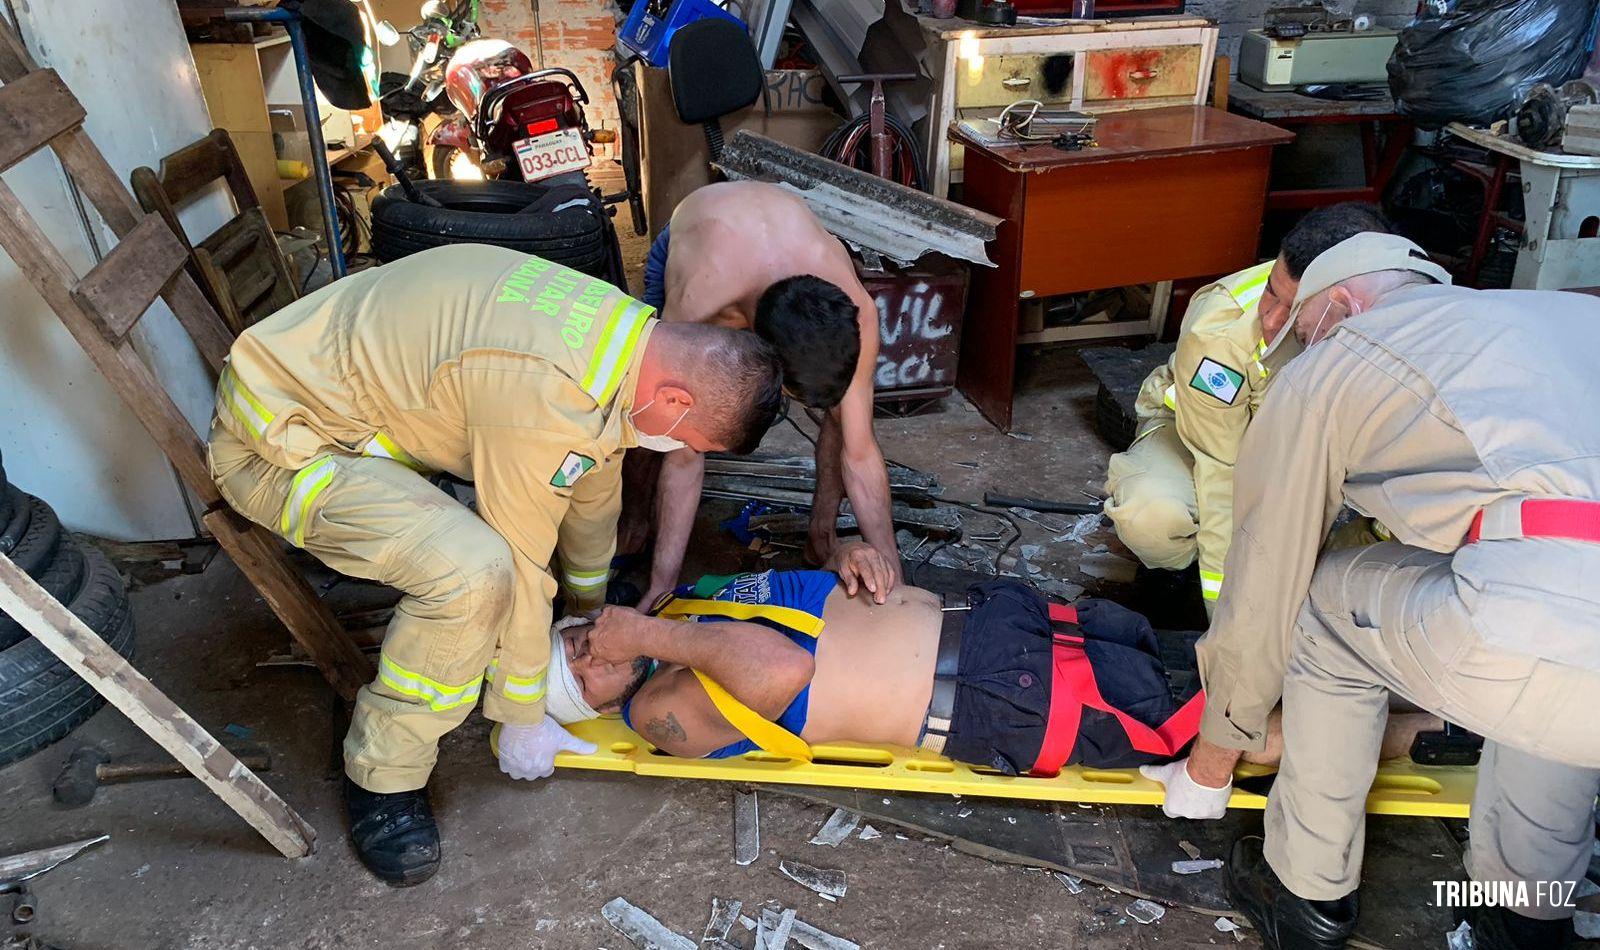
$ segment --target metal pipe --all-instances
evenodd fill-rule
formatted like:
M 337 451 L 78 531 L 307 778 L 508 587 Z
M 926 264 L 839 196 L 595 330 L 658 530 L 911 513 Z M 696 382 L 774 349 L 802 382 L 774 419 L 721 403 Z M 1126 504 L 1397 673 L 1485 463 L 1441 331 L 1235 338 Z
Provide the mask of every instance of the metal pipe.
M 347 272 L 333 194 L 333 185 L 316 97 L 316 90 L 309 64 L 309 56 L 303 30 L 302 17 L 298 12 L 285 9 L 229 8 L 224 15 L 226 20 L 236 22 L 263 22 L 283 24 L 288 32 L 301 94 L 314 173 L 317 182 L 327 244 L 327 253 L 333 279 L 344 277 Z

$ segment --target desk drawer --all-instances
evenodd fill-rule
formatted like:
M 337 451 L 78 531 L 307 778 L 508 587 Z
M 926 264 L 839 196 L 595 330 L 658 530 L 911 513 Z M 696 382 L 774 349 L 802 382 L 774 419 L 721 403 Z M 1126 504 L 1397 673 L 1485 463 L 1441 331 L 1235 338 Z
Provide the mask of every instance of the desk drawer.
M 1202 51 L 1199 45 L 1096 50 L 1085 53 L 1084 98 L 1085 103 L 1168 98 L 1193 96 L 1199 88 Z
M 958 109 L 1003 107 L 1021 99 L 1031 99 L 1064 107 L 1072 100 L 1071 72 L 1073 67 L 1072 54 L 1057 53 L 1053 54 L 1009 54 L 986 56 L 982 68 L 974 73 L 967 61 L 957 61 L 954 83 L 955 104 Z

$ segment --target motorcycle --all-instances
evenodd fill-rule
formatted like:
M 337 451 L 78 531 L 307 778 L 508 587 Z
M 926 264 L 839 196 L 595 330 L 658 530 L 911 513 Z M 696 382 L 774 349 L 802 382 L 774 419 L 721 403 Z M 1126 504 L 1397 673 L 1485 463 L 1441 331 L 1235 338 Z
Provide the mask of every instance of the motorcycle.
M 414 58 L 405 80 L 391 73 L 383 103 L 392 124 L 403 120 L 411 131 L 412 161 L 401 158 L 401 165 L 420 166 L 423 151 L 429 152 L 425 166 L 441 188 L 418 187 L 443 203 L 448 214 L 495 214 L 503 221 L 488 227 L 509 245 L 551 256 L 541 243 L 544 224 L 526 219 L 547 207 L 551 214 L 565 215 L 574 230 L 570 237 L 554 239 L 572 253 L 573 265 L 619 284 L 625 281 L 614 223 L 614 205 L 628 195 L 604 196 L 593 186 L 585 172 L 594 162 L 594 144 L 615 141 L 614 131 L 590 129 L 585 111 L 589 98 L 578 76 L 566 68 L 536 68 L 528 55 L 504 40 L 479 37 L 476 22 L 479 0 L 461 0 L 453 6 L 431 0 L 422 6 L 422 23 L 407 32 Z M 375 245 L 380 231 L 407 230 L 397 219 L 405 214 L 390 203 L 388 214 L 374 217 Z M 451 227 L 428 239 L 436 242 L 452 239 L 443 235 L 478 234 L 477 240 L 495 243 L 482 229 Z M 414 248 L 415 242 L 403 236 L 387 243 L 396 248 Z M 399 157 L 407 151 L 404 138 L 390 135 L 402 144 L 389 146 Z M 587 213 L 591 237 L 584 237 L 581 217 Z M 476 193 L 466 187 L 476 180 L 488 180 Z M 430 208 L 423 216 L 437 218 L 440 212 Z M 515 223 L 503 218 L 508 214 L 524 219 Z M 523 193 L 516 189 L 537 184 Z

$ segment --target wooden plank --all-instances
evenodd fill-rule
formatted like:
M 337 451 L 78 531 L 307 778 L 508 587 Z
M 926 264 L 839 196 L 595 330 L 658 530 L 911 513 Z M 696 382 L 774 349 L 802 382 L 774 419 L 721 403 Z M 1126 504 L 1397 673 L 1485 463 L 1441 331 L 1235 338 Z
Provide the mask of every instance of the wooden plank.
M 328 608 L 286 558 L 282 540 L 225 508 L 214 508 L 204 514 L 201 520 L 309 655 L 338 694 L 346 700 L 353 699 L 357 691 L 375 677 L 375 670 Z
M 295 811 L 195 721 L 81 621 L 5 556 L 0 554 L 0 608 L 27 631 L 250 824 L 286 857 L 306 857 L 313 851 L 316 833 Z
M 52 140 L 51 146 L 76 185 L 118 237 L 124 237 L 135 228 L 145 214 L 89 137 L 80 128 Z M 219 376 L 234 338 L 191 277 L 184 273 L 170 283 L 162 296 L 187 332 L 214 375 Z
M 14 82 L 7 82 L 0 90 L 0 172 L 8 168 L 49 144 L 52 139 L 82 124 L 86 115 L 82 106 L 53 69 L 30 72 Z
M 140 355 L 126 339 L 115 345 L 106 339 L 93 319 L 70 293 L 78 278 L 10 188 L 0 181 L 0 245 L 13 259 L 23 274 L 58 315 L 87 355 L 147 430 L 178 471 L 184 482 L 208 508 L 222 499 L 207 469 L 204 444 Z
M 72 292 L 73 297 L 99 325 L 110 343 L 119 344 L 187 261 L 189 252 L 160 215 L 146 215 L 135 229 L 122 238 L 114 249 L 78 283 Z

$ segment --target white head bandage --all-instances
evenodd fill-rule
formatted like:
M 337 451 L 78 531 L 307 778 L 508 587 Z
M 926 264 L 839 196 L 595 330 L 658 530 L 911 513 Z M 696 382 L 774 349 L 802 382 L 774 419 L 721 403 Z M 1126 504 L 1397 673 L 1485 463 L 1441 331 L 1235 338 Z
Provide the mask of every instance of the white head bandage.
M 563 725 L 599 718 L 601 714 L 587 704 L 582 690 L 569 667 L 562 629 L 593 622 L 581 616 L 569 616 L 556 621 L 551 630 L 551 653 L 546 678 L 547 685 L 546 704 L 547 714 Z

